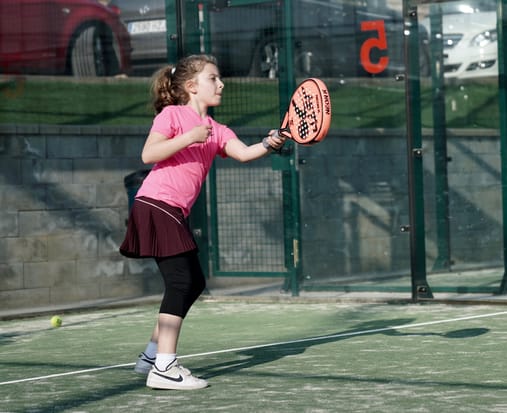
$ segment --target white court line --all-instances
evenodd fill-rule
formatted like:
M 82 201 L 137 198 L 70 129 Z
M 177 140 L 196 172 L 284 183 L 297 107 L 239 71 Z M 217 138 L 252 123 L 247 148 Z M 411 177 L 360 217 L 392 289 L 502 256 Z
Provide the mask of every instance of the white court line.
M 92 372 L 117 368 L 132 366 L 136 363 L 128 363 L 126 364 L 121 364 L 117 365 L 100 367 L 73 371 L 62 373 L 58 373 L 49 375 L 30 378 L 8 381 L 4 382 L 0 382 L 0 385 L 14 384 L 26 382 L 39 380 L 58 377 L 81 374 Z
M 492 313 L 479 315 L 467 316 L 449 319 L 393 326 L 374 329 L 341 333 L 325 336 L 313 337 L 302 339 L 279 342 L 257 345 L 219 350 L 188 355 L 178 356 L 179 359 L 196 357 L 200 357 L 225 353 L 238 352 L 256 349 L 308 342 L 314 342 L 361 335 L 365 335 L 387 331 L 419 327 L 440 324 L 450 323 L 462 321 L 506 315 L 506 311 Z M 36 377 L 0 382 L 0 385 L 16 384 L 20 383 L 40 380 L 99 371 L 124 367 L 134 366 L 135 363 L 122 364 L 79 370 Z

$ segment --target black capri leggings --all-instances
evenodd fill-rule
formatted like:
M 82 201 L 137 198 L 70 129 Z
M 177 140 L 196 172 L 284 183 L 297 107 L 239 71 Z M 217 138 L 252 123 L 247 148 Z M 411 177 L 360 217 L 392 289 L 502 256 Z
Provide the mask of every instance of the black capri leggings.
M 165 290 L 162 302 L 160 308 L 160 313 L 164 313 L 179 316 L 184 318 L 193 304 L 204 290 L 206 284 L 204 275 L 201 268 L 196 249 L 195 250 L 174 256 L 161 258 L 155 258 L 164 281 Z

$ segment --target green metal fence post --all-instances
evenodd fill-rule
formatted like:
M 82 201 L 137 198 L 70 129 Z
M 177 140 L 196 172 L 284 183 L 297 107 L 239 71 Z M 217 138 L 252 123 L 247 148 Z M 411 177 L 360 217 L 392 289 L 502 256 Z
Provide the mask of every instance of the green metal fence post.
M 179 29 L 176 2 L 173 0 L 165 0 L 166 20 L 166 34 L 167 56 L 167 62 L 176 62 L 178 58 L 180 53 L 180 49 L 178 41 L 179 32 L 181 28 Z
M 431 33 L 430 45 L 431 49 L 431 65 L 432 85 L 434 146 L 435 194 L 436 234 L 437 257 L 433 265 L 433 270 L 449 269 L 451 264 L 450 253 L 449 197 L 448 178 L 448 166 L 449 159 L 447 153 L 446 118 L 444 72 L 443 49 L 442 22 L 441 9 L 439 5 L 431 4 L 430 9 Z
M 408 0 L 403 0 L 404 29 L 405 37 L 404 45 L 405 53 L 405 84 L 406 106 L 408 173 L 410 225 L 409 227 L 410 239 L 411 272 L 412 282 L 412 298 L 415 302 L 420 298 L 433 298 L 431 291 L 426 279 L 426 264 L 424 206 L 423 179 L 423 156 L 421 130 L 421 118 L 419 64 L 419 56 L 417 7 L 410 4 Z
M 501 176 L 502 188 L 502 196 L 503 244 L 504 273 L 499 292 L 501 294 L 507 294 L 507 274 L 505 271 L 507 267 L 507 117 L 505 116 L 507 112 L 507 90 L 506 67 L 504 48 L 506 44 L 507 28 L 507 16 L 505 15 L 507 8 L 507 0 L 498 0 L 497 14 L 498 44 L 498 62 L 499 72 L 498 76 L 499 86 L 499 98 L 500 120 L 500 144 L 501 164 L 502 178 Z
M 289 170 L 283 171 L 282 176 L 284 188 L 284 199 L 290 204 L 290 208 L 285 208 L 284 220 L 286 227 L 286 232 L 287 236 L 285 240 L 286 262 L 288 268 L 289 276 L 286 282 L 290 285 L 291 291 L 293 296 L 299 296 L 300 250 L 300 221 L 299 198 L 299 181 L 298 172 L 296 166 L 297 159 L 296 146 L 293 142 L 286 142 L 288 149 L 280 156 L 289 156 Z M 281 43 L 279 55 L 279 85 L 280 107 L 280 119 L 284 115 L 290 98 L 295 87 L 295 77 L 293 65 L 292 34 L 292 9 L 290 0 L 283 1 L 280 11 L 282 24 Z M 288 195 L 291 199 L 285 199 Z

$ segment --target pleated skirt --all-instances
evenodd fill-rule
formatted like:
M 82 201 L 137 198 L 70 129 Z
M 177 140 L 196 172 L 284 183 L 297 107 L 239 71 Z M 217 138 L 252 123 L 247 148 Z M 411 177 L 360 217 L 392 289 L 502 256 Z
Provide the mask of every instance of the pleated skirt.
M 161 201 L 145 197 L 140 197 L 135 199 L 130 212 L 125 238 L 120 247 L 120 254 L 132 258 L 165 257 L 173 256 L 196 249 L 197 247 L 188 223 L 180 208 L 171 206 Z

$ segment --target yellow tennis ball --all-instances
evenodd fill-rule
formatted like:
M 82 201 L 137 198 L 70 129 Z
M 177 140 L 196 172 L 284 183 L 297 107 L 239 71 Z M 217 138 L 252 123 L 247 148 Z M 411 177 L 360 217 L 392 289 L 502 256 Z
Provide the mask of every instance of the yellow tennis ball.
M 52 327 L 57 328 L 61 326 L 63 321 L 62 322 L 62 318 L 59 316 L 56 315 L 52 317 L 50 321 Z

